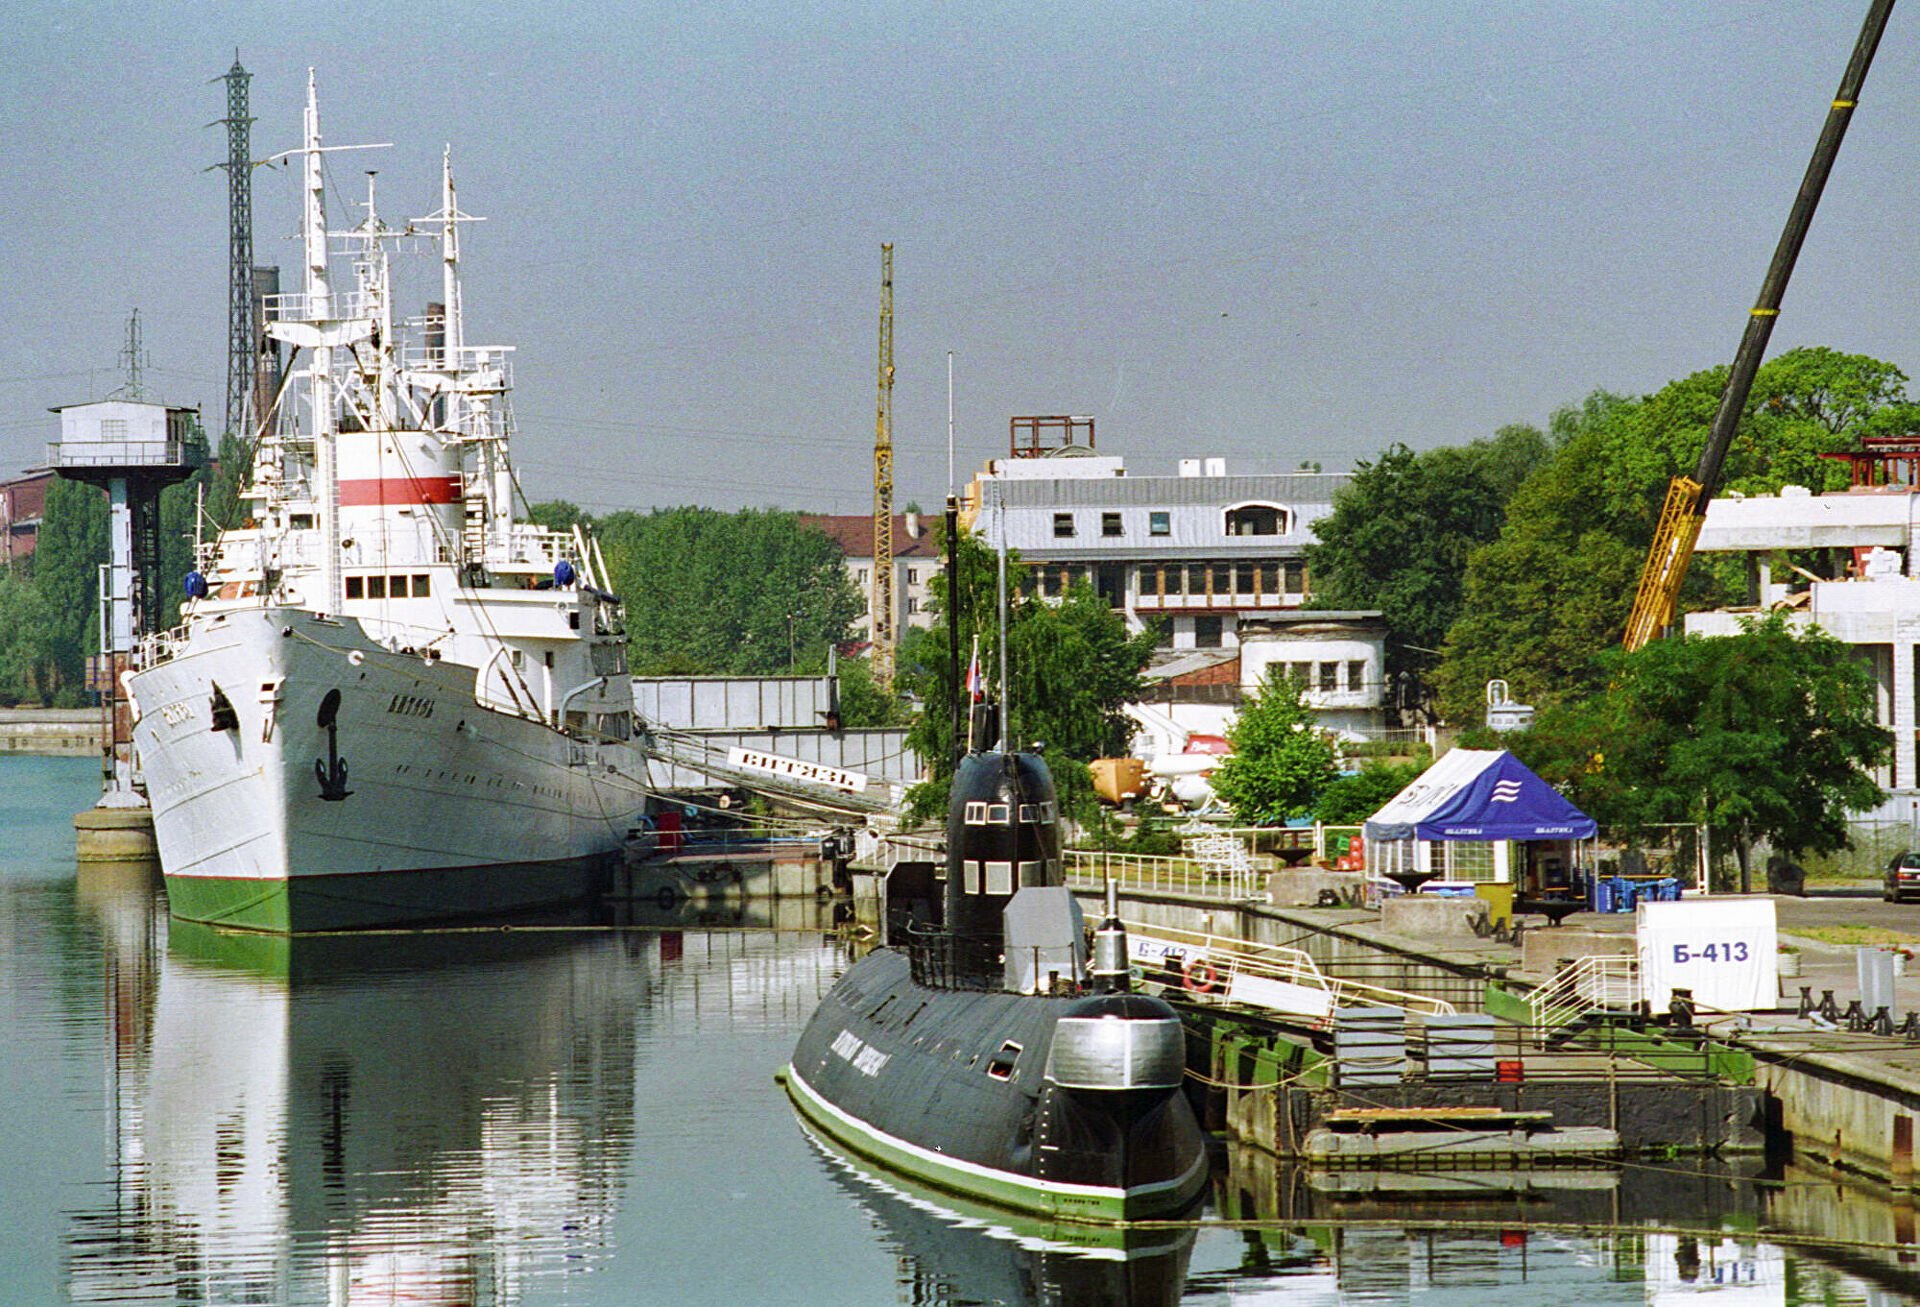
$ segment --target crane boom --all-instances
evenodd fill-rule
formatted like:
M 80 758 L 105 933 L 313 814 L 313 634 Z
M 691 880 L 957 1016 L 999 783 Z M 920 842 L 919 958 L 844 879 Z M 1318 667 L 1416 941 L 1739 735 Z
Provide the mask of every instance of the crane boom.
M 1723 464 L 1777 316 L 1785 290 L 1895 1 L 1873 0 L 1833 101 L 1756 302 L 1752 309 L 1695 472 L 1673 478 L 1642 572 L 1622 642 L 1629 652 L 1640 649 L 1669 624 L 1711 499 L 1717 489 Z
M 872 598 L 872 663 L 875 682 L 884 691 L 891 690 L 894 678 L 897 633 L 894 582 L 892 523 L 893 473 L 892 424 L 893 351 L 893 317 L 892 244 L 882 244 L 882 275 L 878 349 L 878 383 L 874 470 L 874 564 Z

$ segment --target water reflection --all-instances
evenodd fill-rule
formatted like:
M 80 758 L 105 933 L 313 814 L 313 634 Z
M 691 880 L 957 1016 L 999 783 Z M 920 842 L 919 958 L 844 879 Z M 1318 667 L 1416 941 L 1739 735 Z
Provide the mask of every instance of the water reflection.
M 814 905 L 632 906 L 625 931 L 479 932 L 285 941 L 168 924 L 150 868 L 83 868 L 76 893 L 102 944 L 106 1044 L 105 1110 L 112 1179 L 69 1218 L 66 1288 L 77 1301 L 424 1303 L 875 1301 L 1061 1303 L 1441 1302 L 1486 1307 L 1547 1301 L 1669 1303 L 1711 1292 L 1719 1303 L 1880 1303 L 1920 1298 L 1912 1206 L 1831 1176 L 1690 1165 L 1454 1177 L 1308 1176 L 1248 1147 L 1223 1150 L 1201 1222 L 1102 1243 L 922 1193 L 836 1155 L 807 1153 L 771 1076 L 843 956 L 816 936 L 734 931 L 736 925 L 818 930 Z M 10 1164 L 47 1165 L 29 1151 Z
M 625 948 L 643 937 L 549 931 L 291 940 L 229 934 L 165 919 L 151 896 L 95 883 L 82 891 L 105 930 L 111 992 L 113 1203 L 78 1216 L 70 1250 L 70 1290 L 77 1301 L 122 1301 L 159 1292 L 206 1303 L 510 1303 L 533 1272 L 588 1270 L 607 1251 L 603 1233 L 627 1172 L 633 1129 L 633 1056 L 637 1013 L 649 1002 L 650 971 L 630 965 Z
M 1432 1175 L 1304 1172 L 1250 1147 L 1230 1146 L 1215 1174 L 1214 1211 L 1241 1229 L 1245 1248 L 1238 1264 L 1194 1279 L 1190 1293 L 1225 1292 L 1230 1300 L 1281 1273 L 1297 1288 L 1316 1283 L 1331 1301 L 1402 1301 L 1469 1288 L 1489 1303 L 1541 1301 L 1548 1293 L 1577 1292 L 1582 1302 L 1674 1303 L 1712 1292 L 1716 1303 L 1762 1304 L 1835 1303 L 1880 1304 L 1920 1300 L 1910 1205 L 1889 1203 L 1889 1195 L 1796 1167 L 1765 1174 L 1757 1161 L 1636 1164 L 1606 1170 Z
M 899 1260 L 899 1277 L 908 1302 L 953 1307 L 975 1303 L 1151 1307 L 1180 1300 L 1195 1235 L 1195 1227 L 1130 1231 L 1071 1225 L 1005 1212 L 917 1186 L 903 1178 L 882 1173 L 800 1124 L 836 1183 L 869 1215 Z

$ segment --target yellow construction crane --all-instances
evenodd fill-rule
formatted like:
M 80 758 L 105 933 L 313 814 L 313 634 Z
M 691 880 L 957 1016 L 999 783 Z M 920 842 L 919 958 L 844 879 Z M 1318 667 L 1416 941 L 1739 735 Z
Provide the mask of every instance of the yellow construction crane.
M 893 319 L 892 244 L 883 242 L 878 351 L 878 384 L 874 471 L 874 551 L 872 599 L 872 666 L 874 679 L 882 690 L 892 690 L 897 642 L 892 532 L 893 464 L 891 400 L 894 375 L 893 354 Z
M 1778 313 L 1784 292 L 1892 8 L 1894 0 L 1873 0 L 1815 149 L 1742 338 L 1695 474 L 1673 478 L 1643 569 L 1622 642 L 1629 652 L 1640 649 L 1672 622 L 1678 597 L 1713 494 L 1718 488 L 1722 466 Z

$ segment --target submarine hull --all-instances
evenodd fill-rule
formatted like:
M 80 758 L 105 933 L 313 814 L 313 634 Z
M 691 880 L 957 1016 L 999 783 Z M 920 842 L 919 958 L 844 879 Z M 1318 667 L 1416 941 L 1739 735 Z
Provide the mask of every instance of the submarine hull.
M 1100 1222 L 1136 1220 L 1180 1211 L 1193 1201 L 1208 1178 L 1204 1140 L 1179 1084 L 1178 1017 L 1163 1002 L 1138 995 L 1060 996 L 924 983 L 904 950 L 879 949 L 851 967 L 818 1009 L 799 1041 L 785 1078 L 789 1095 L 808 1122 L 849 1150 L 940 1189 L 1062 1219 Z M 1160 1071 L 1142 1081 L 1124 1067 L 1150 1060 L 1141 1054 L 1108 1059 L 1118 1070 L 1102 1070 L 1103 1050 L 1089 1056 L 1086 1040 L 1108 1041 L 1125 1028 L 1155 1036 Z

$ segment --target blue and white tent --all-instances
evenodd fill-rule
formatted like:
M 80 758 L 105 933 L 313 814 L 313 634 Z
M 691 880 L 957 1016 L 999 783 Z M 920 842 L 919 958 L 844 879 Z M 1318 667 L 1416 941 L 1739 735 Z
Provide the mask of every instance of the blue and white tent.
M 1580 840 L 1594 837 L 1598 825 L 1507 751 L 1453 749 L 1364 823 L 1365 841 L 1439 841 Z

